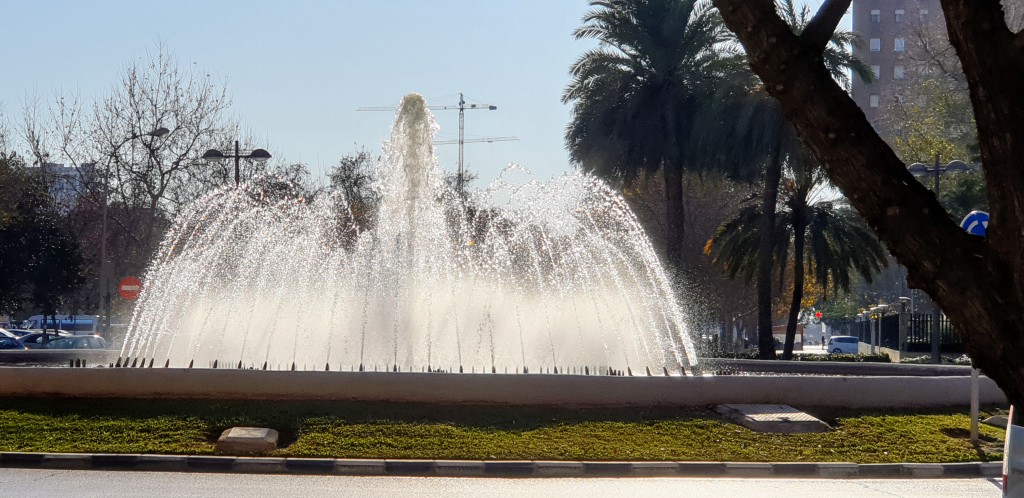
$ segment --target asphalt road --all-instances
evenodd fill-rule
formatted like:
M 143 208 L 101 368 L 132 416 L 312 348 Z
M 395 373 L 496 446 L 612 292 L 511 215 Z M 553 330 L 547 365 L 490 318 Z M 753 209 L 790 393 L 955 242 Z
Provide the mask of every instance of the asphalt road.
M 883 480 L 793 479 L 596 478 L 574 479 L 549 478 L 539 479 L 398 477 L 363 477 L 110 471 L 15 469 L 0 469 L 0 496 L 35 497 L 98 497 L 121 496 L 170 497 L 212 497 L 229 496 L 252 497 L 373 497 L 402 498 L 425 497 L 558 497 L 660 497 L 711 496 L 718 498 L 731 497 L 810 498 L 933 497 L 979 498 L 1000 496 L 999 479 L 887 479 Z

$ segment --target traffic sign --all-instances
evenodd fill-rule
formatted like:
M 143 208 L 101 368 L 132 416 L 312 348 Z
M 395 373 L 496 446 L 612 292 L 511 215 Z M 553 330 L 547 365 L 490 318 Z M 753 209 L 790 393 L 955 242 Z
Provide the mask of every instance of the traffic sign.
M 140 279 L 132 276 L 122 278 L 118 286 L 118 293 L 124 300 L 132 301 L 136 300 L 139 296 L 142 290 L 142 283 Z
M 987 212 L 975 210 L 967 214 L 960 224 L 962 228 L 970 234 L 978 236 L 985 237 L 989 220 L 989 215 Z

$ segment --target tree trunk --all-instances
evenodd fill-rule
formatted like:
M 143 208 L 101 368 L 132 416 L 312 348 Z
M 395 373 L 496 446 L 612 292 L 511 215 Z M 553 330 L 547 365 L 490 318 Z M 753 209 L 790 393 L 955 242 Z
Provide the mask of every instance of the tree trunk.
M 667 265 L 676 277 L 681 276 L 682 266 L 682 249 L 684 233 L 684 218 L 683 187 L 682 182 L 683 178 L 681 165 L 667 162 L 663 166 L 663 175 L 665 183 L 666 209 L 666 253 Z
M 791 123 L 833 180 L 891 251 L 896 260 L 908 268 L 908 280 L 931 295 L 955 324 L 973 361 L 1000 386 L 1013 404 L 1024 405 L 1024 250 L 1024 139 L 1024 93 L 1019 91 L 1024 79 L 1024 35 L 1008 30 L 998 0 L 941 0 L 951 42 L 956 49 L 969 84 L 986 179 L 991 220 L 986 240 L 966 234 L 939 204 L 934 194 L 913 178 L 891 148 L 880 138 L 859 108 L 833 80 L 822 62 L 820 46 L 795 34 L 777 15 L 773 0 L 713 0 L 729 28 L 741 39 L 753 68 L 771 94 L 778 99 Z M 819 12 L 849 5 L 849 0 L 826 0 Z
M 794 261 L 793 290 L 786 330 L 785 342 L 782 356 L 782 360 L 792 360 L 796 328 L 802 299 L 805 271 L 804 266 L 805 236 L 806 224 L 799 213 L 794 213 Z
M 777 207 L 778 189 L 781 178 L 782 162 L 781 150 L 776 150 L 771 161 L 766 165 L 765 183 L 762 195 L 762 211 L 759 234 L 757 278 L 758 334 L 758 358 L 763 359 L 777 359 L 773 331 L 771 285 L 771 278 L 773 266 L 773 255 L 775 244 L 775 223 Z

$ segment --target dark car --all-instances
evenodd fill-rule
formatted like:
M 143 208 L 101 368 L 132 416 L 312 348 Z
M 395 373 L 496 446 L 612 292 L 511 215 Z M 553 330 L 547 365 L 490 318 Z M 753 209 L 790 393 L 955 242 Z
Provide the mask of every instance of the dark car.
M 61 337 L 50 341 L 42 347 L 46 349 L 107 349 L 107 342 L 102 337 L 95 335 L 86 335 L 84 336 L 79 336 Z
M 24 329 L 10 328 L 5 330 L 9 333 L 14 335 L 14 336 L 19 338 L 38 331 Z
M 70 333 L 65 331 L 58 331 L 56 334 L 51 331 L 46 333 L 39 331 L 25 335 L 20 338 L 21 342 L 30 349 L 36 349 L 43 348 L 46 343 L 62 338 L 74 336 Z
M 5 336 L 0 336 L 0 350 L 26 350 L 26 347 L 19 339 L 11 337 Z

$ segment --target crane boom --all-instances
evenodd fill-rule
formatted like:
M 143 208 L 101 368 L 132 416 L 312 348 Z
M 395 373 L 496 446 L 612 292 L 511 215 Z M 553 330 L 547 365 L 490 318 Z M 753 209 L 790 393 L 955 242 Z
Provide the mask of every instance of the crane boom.
M 486 143 L 505 141 L 519 141 L 518 137 L 512 136 L 505 137 L 491 137 L 479 138 L 463 139 L 461 143 L 477 143 L 488 142 Z M 460 143 L 460 140 L 452 140 L 442 140 L 434 141 L 432 145 L 447 145 Z

